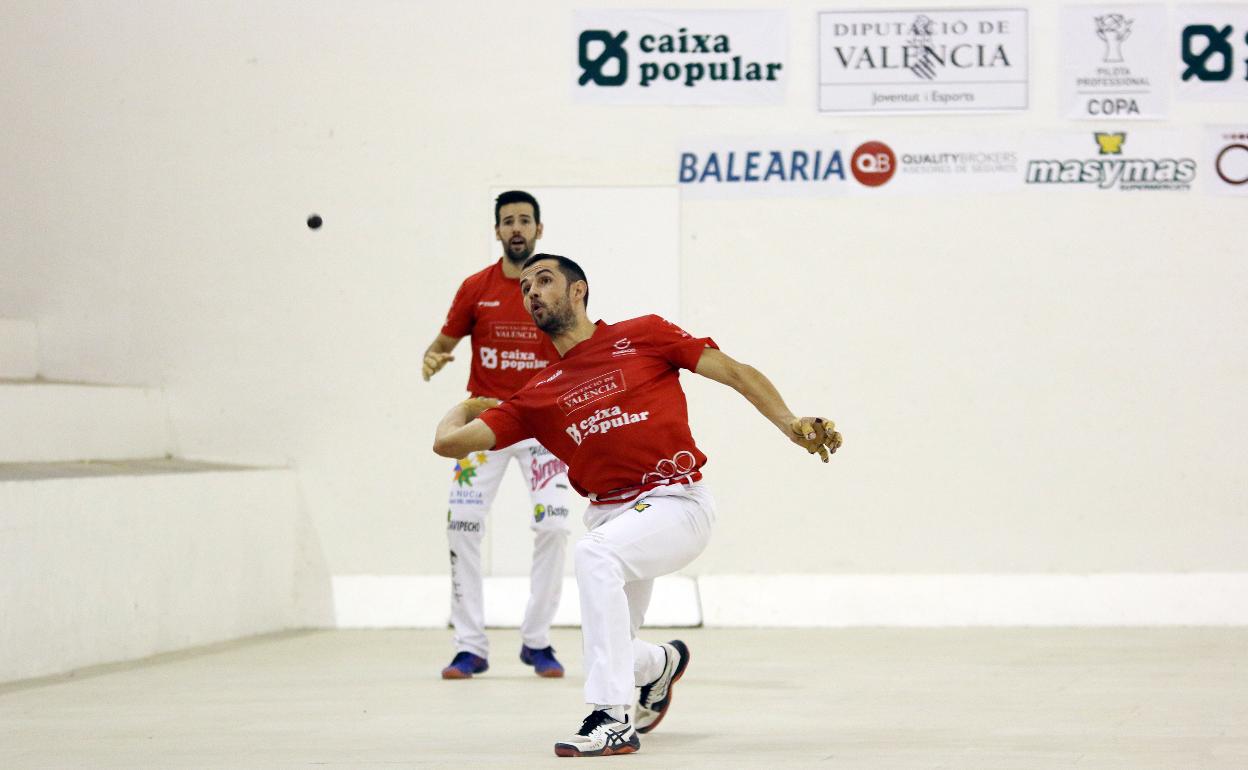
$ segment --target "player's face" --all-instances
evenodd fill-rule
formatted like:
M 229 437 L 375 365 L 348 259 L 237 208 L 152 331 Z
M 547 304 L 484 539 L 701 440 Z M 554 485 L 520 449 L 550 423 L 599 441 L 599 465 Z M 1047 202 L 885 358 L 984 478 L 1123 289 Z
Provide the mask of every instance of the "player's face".
M 533 206 L 525 201 L 503 205 L 499 211 L 499 223 L 496 227 L 496 237 L 503 244 L 505 256 L 516 265 L 522 264 L 534 251 L 536 242 L 542 235 L 542 225 L 535 220 Z
M 572 310 L 568 281 L 553 260 L 542 260 L 530 266 L 521 276 L 520 283 L 525 308 L 529 313 L 538 328 L 550 335 L 555 335 L 575 325 L 575 316 Z

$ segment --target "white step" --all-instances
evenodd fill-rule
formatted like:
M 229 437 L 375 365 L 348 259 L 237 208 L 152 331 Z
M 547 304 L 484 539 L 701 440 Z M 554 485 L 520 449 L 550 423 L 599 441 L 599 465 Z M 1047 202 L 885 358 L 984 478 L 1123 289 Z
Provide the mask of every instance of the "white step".
M 36 325 L 30 321 L 14 319 L 0 318 L 0 378 L 9 379 L 30 379 L 37 376 L 39 367 L 38 354 L 38 334 Z
M 329 616 L 315 617 L 318 590 L 328 607 L 328 580 L 309 554 L 317 553 L 309 526 L 300 517 L 294 472 L 286 469 L 251 469 L 169 460 L 112 463 L 0 464 L 0 682 L 50 675 L 96 664 L 133 659 L 198 645 L 325 622 Z M 319 569 L 319 588 L 312 582 Z
M 149 458 L 166 456 L 171 450 L 164 397 L 160 389 L 125 386 L 108 386 L 37 381 L 7 381 L 0 381 L 0 463 L 19 462 L 50 462 L 95 459 Z
M 445 628 L 450 621 L 450 575 L 335 575 L 333 579 L 335 625 L 340 628 Z M 666 575 L 655 580 L 651 601 L 645 617 L 645 627 L 695 627 L 702 624 L 696 579 L 681 575 Z M 529 592 L 529 577 L 494 576 L 484 578 L 484 614 L 487 627 L 519 628 L 521 624 Z M 580 626 L 579 592 L 574 578 L 568 576 L 564 581 L 560 603 L 553 624 L 557 626 Z

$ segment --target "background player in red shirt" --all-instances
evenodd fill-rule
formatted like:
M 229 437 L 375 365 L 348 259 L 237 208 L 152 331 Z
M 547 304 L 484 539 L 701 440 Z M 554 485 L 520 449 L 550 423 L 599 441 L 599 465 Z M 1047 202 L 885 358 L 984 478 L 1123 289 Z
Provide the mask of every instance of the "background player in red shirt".
M 688 369 L 736 389 L 790 440 L 826 461 L 842 442 L 831 420 L 794 416 L 774 386 L 761 372 L 720 352 L 710 338 L 696 338 L 655 315 L 612 324 L 589 322 L 586 310 L 589 286 L 581 267 L 562 256 L 539 254 L 525 262 L 520 284 L 525 306 L 537 326 L 551 338 L 561 358 L 505 401 L 470 399 L 452 409 L 437 426 L 434 451 L 445 456 L 509 445 L 534 435 L 569 465 L 569 477 L 576 489 L 592 499 L 584 518 L 589 531 L 575 546 L 575 563 L 581 606 L 586 675 L 585 696 L 592 710 L 576 734 L 554 744 L 558 756 L 602 756 L 636 751 L 641 745 L 636 733 L 655 729 L 671 705 L 673 684 L 682 676 L 690 658 L 688 647 L 678 639 L 659 646 L 637 638 L 655 578 L 686 566 L 706 547 L 715 518 L 714 501 L 699 480 L 706 458 L 696 446 L 689 429 L 685 395 L 678 382 L 679 369 Z
M 488 640 L 485 634 L 481 550 L 485 520 L 509 461 L 515 458 L 528 485 L 533 506 L 530 524 L 535 536 L 529 600 L 521 628 L 521 659 L 543 677 L 562 677 L 563 669 L 550 646 L 549 629 L 560 600 L 571 497 L 564 462 L 547 451 L 537 440 L 528 439 L 493 452 L 487 447 L 458 454 L 450 489 L 447 533 L 450 547 L 455 658 L 442 672 L 443 679 L 469 678 L 488 669 Z M 524 308 L 518 280 L 523 262 L 529 257 L 542 233 L 539 204 L 529 193 L 509 190 L 495 200 L 495 231 L 505 253 L 499 261 L 463 280 L 441 331 L 424 354 L 423 375 L 426 381 L 453 359 L 452 352 L 461 338 L 471 334 L 473 353 L 467 389 L 472 396 L 504 399 L 513 395 L 527 380 L 559 357 L 547 335 L 540 333 Z

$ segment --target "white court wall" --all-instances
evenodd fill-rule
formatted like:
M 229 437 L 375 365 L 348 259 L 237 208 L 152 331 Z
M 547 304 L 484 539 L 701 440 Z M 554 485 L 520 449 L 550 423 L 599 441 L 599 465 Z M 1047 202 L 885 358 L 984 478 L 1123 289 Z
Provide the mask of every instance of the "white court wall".
M 37 321 L 44 377 L 158 385 L 167 391 L 180 456 L 294 466 L 334 575 L 444 573 L 445 463 L 429 451 L 434 422 L 460 395 L 463 373 L 422 384 L 418 356 L 438 328 L 459 279 L 481 266 L 491 221 L 489 192 L 502 186 L 660 186 L 674 184 L 677 143 L 705 135 L 804 135 L 855 130 L 967 131 L 1077 127 L 1056 117 L 1056 3 L 1032 3 L 1031 111 L 1020 115 L 880 118 L 821 117 L 814 108 L 815 13 L 833 3 L 788 2 L 790 84 L 784 106 L 748 108 L 592 107 L 570 101 L 571 3 L 247 2 L 106 3 L 9 0 L 0 6 L 0 168 L 0 316 Z M 1248 570 L 1248 453 L 1241 439 L 1248 425 L 1243 201 L 1195 195 L 1071 195 L 685 202 L 679 207 L 683 324 L 772 375 L 796 410 L 827 411 L 842 424 L 847 447 L 828 468 L 793 450 L 730 391 L 687 377 L 695 424 L 722 513 L 718 536 L 690 573 L 1237 572 Z M 1245 105 L 1174 103 L 1170 125 L 1248 122 Z M 313 210 L 326 218 L 318 233 L 302 224 Z M 648 226 L 620 211 L 619 230 Z

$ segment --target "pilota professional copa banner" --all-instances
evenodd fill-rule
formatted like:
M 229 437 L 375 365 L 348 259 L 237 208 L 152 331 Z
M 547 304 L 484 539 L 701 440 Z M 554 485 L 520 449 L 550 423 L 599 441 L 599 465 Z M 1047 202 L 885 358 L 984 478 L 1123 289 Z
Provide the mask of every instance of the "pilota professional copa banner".
M 595 9 L 576 11 L 573 16 L 573 88 L 574 101 L 601 104 L 727 105 L 778 104 L 784 101 L 787 84 L 787 20 L 783 11 L 668 11 Z
M 1116 120 L 1164 119 L 1168 112 L 1171 64 L 1175 48 L 1170 36 L 1166 6 L 1157 4 L 1142 5 L 1089 5 L 1063 6 L 1061 18 L 1061 70 L 1059 79 L 1061 111 L 1066 118 L 1087 120 L 1106 119 Z
M 966 8 L 865 11 L 831 11 L 819 13 L 819 111 L 847 113 L 925 113 L 1027 110 L 1029 94 L 1028 13 L 1022 8 L 986 9 Z

